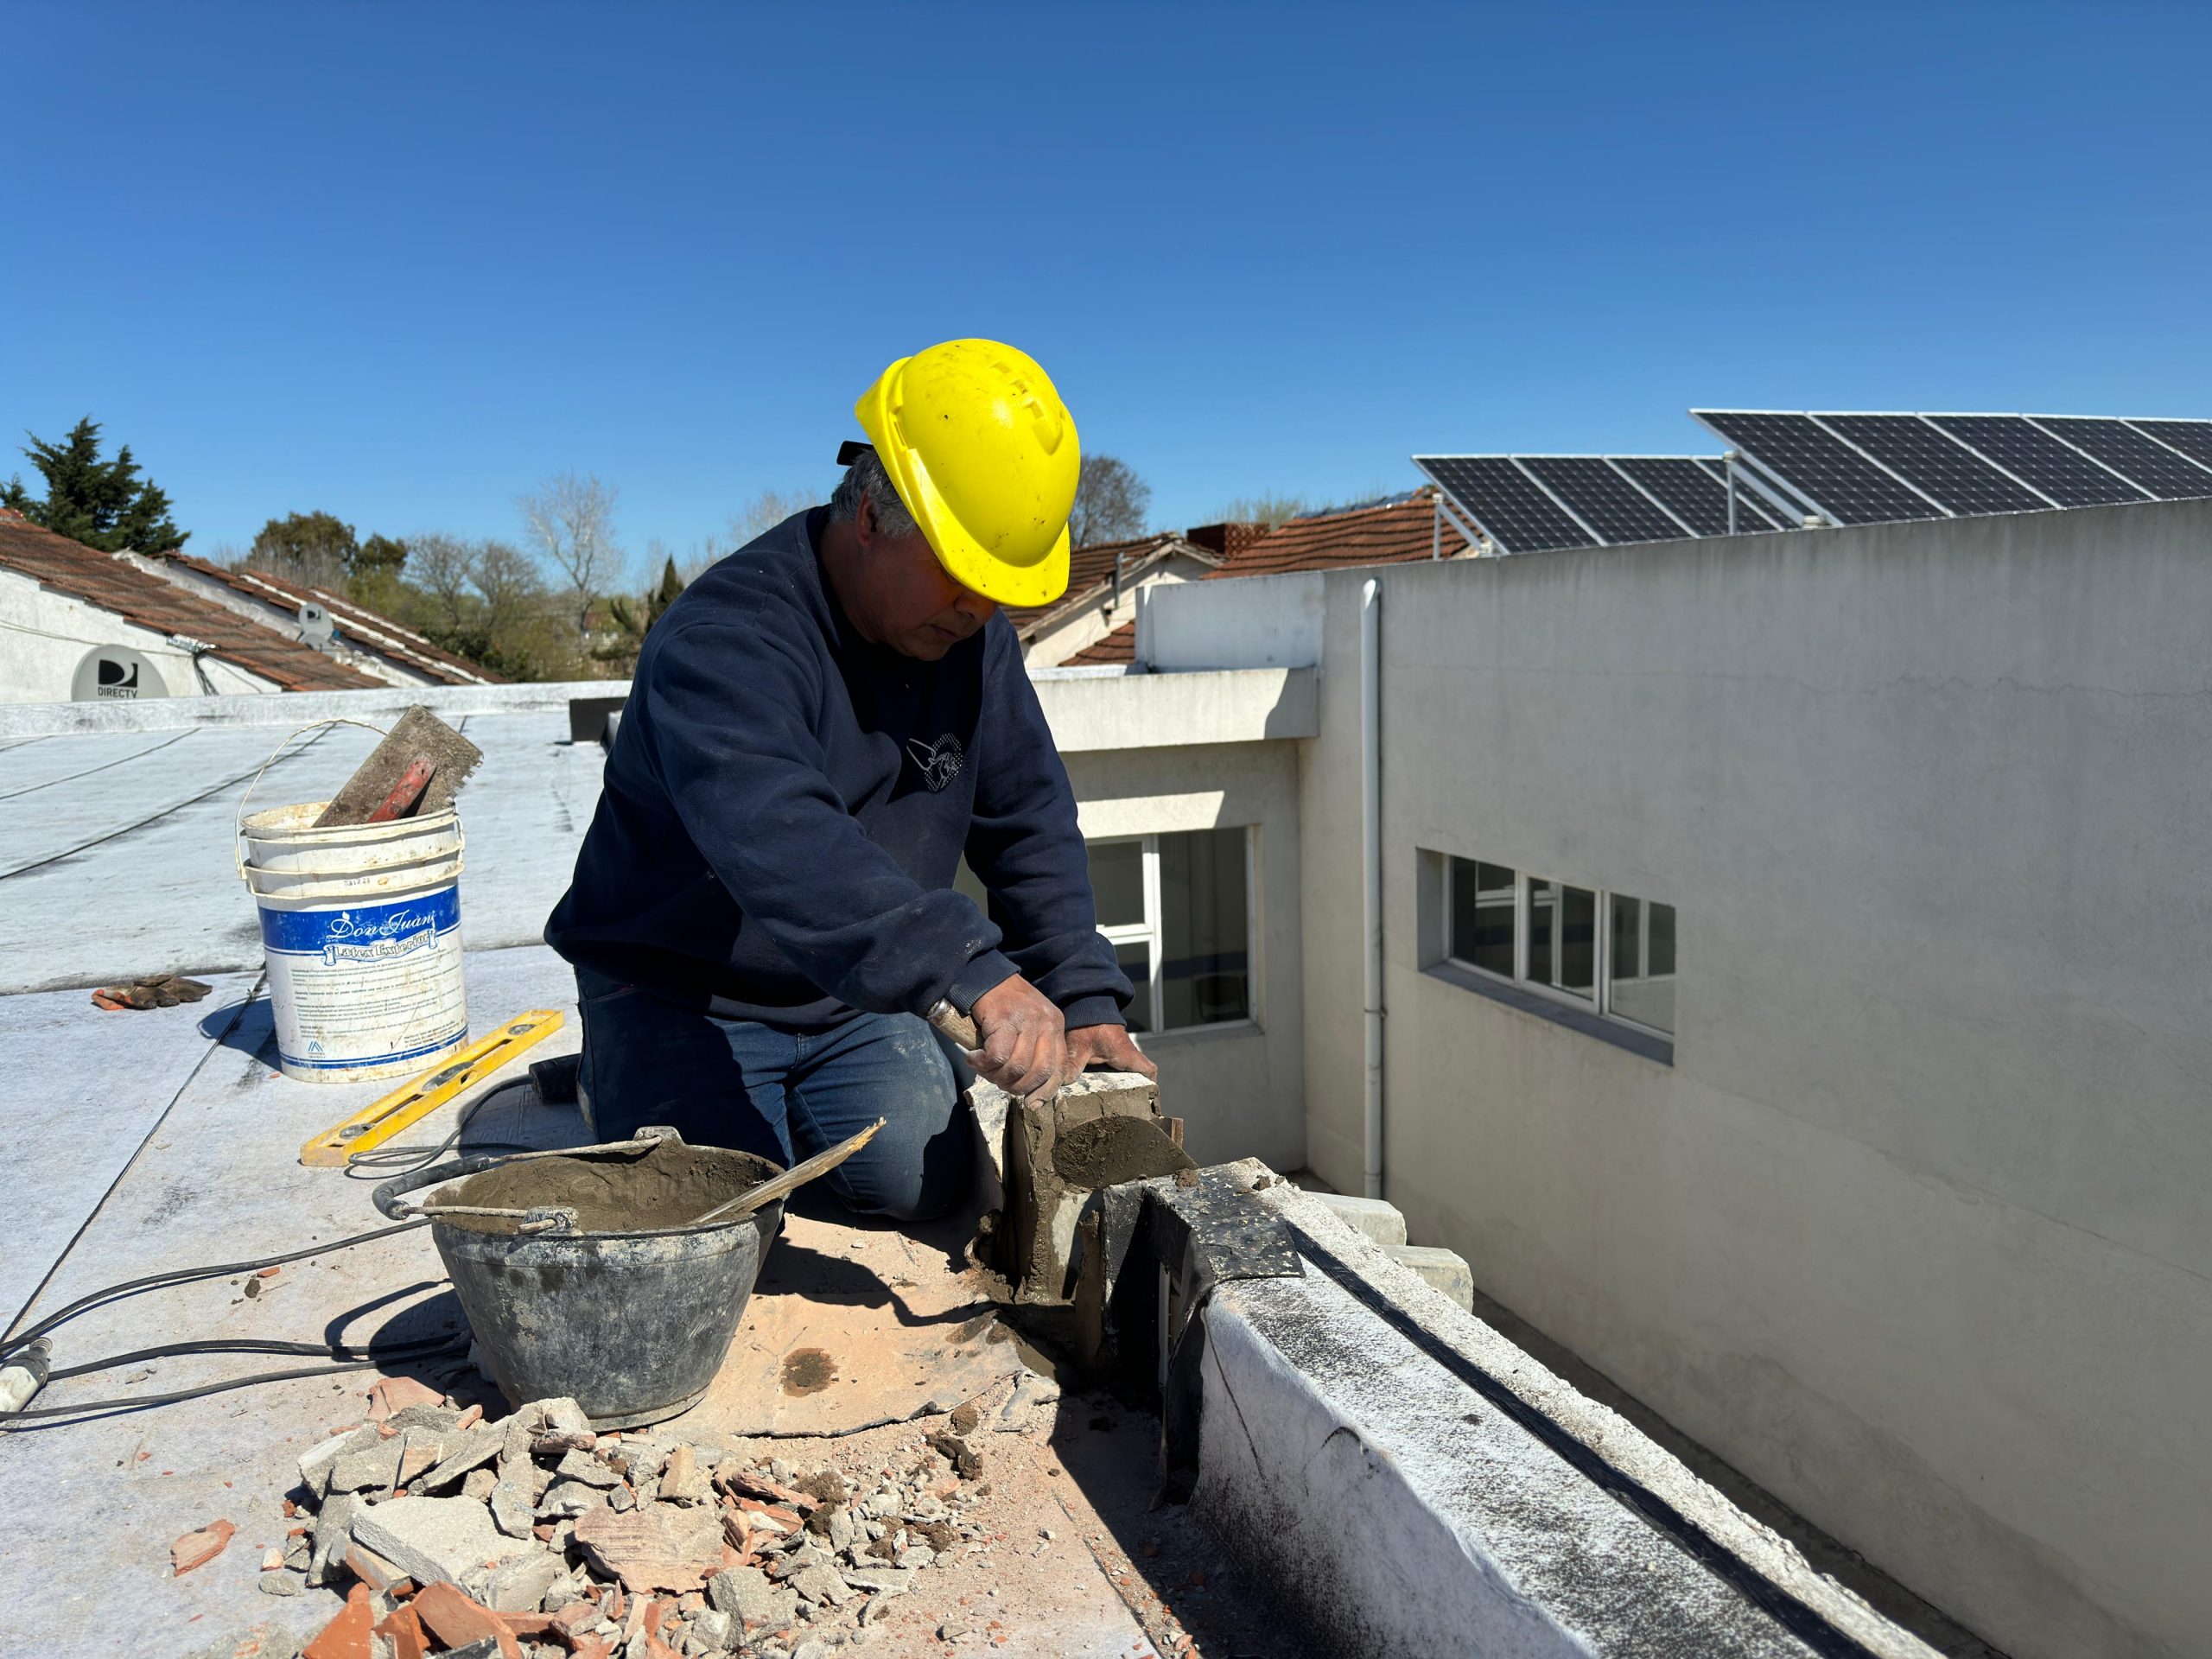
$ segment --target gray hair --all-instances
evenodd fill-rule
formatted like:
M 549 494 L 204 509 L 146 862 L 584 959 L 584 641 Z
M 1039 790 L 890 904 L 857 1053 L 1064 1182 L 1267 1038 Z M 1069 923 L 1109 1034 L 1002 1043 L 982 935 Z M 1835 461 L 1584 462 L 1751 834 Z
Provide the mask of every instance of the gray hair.
M 898 493 L 877 453 L 872 448 L 863 449 L 848 469 L 830 500 L 828 519 L 831 524 L 855 520 L 863 498 L 874 505 L 875 524 L 881 533 L 895 538 L 917 533 L 918 524 Z

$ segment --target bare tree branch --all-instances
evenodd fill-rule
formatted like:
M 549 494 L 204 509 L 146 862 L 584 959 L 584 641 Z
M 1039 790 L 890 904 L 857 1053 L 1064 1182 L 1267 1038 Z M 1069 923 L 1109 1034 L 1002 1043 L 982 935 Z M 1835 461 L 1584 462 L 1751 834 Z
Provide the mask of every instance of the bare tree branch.
M 786 492 L 763 488 L 745 508 L 731 515 L 727 530 L 734 548 L 757 538 L 795 513 L 822 504 L 825 498 L 817 492 L 807 490 Z
M 408 578 L 433 599 L 443 612 L 443 620 L 448 628 L 458 628 L 463 621 L 473 582 L 475 550 L 461 538 L 438 532 L 429 532 L 409 538 Z
M 1082 457 L 1080 477 L 1069 527 L 1072 545 L 1082 546 L 1135 539 L 1145 535 L 1152 491 L 1132 468 L 1112 454 L 1088 454 Z
M 626 561 L 616 537 L 613 515 L 619 492 L 596 477 L 565 470 L 516 499 L 529 543 L 538 556 L 563 575 L 573 592 L 579 633 L 588 633 L 594 598 L 621 582 Z

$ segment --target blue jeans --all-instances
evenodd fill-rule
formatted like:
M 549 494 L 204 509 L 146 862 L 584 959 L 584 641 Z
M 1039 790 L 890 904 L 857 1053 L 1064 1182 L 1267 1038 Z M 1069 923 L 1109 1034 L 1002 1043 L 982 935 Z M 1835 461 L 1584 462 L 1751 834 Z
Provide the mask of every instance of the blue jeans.
M 576 969 L 583 1037 L 578 1095 L 594 1141 L 624 1140 L 645 1124 L 671 1124 L 690 1142 L 744 1149 L 785 1166 L 840 1142 L 882 1116 L 887 1124 L 865 1148 L 821 1179 L 849 1210 L 906 1221 L 950 1212 L 966 1197 L 972 1172 L 972 1131 L 960 1095 L 969 1078 L 956 1050 L 915 1015 L 861 1014 L 824 1033 L 798 1033 L 683 1008 L 632 986 Z

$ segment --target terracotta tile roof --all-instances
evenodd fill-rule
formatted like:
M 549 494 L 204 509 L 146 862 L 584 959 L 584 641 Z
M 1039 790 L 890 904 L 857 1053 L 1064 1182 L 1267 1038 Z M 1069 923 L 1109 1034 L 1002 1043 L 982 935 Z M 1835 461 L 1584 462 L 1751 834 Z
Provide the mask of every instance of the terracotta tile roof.
M 1082 666 L 1133 664 L 1135 624 L 1133 620 L 1122 625 L 1064 661 L 1059 666 Z
M 1405 500 L 1324 516 L 1288 521 L 1237 550 L 1209 579 L 1335 569 L 1430 559 L 1434 550 L 1435 504 L 1433 489 L 1426 489 Z M 1442 523 L 1441 552 L 1447 558 L 1467 551 L 1468 544 L 1447 518 Z
M 424 637 L 346 598 L 263 571 L 234 571 L 178 550 L 154 556 L 224 583 L 236 592 L 293 614 L 302 603 L 311 601 L 325 607 L 349 645 L 407 664 L 447 684 L 505 683 L 503 677 L 439 648 Z
M 1112 581 L 1117 556 L 1121 558 L 1125 579 L 1163 557 L 1177 553 L 1209 563 L 1217 562 L 1217 556 L 1171 532 L 1128 541 L 1095 544 L 1073 550 L 1071 556 L 1069 585 L 1061 597 L 1043 607 L 1007 607 L 1003 612 L 1018 632 L 1026 636 L 1034 625 L 1106 588 Z
M 185 636 L 213 647 L 212 655 L 289 690 L 375 688 L 382 683 L 359 671 L 179 588 L 158 575 L 29 523 L 18 513 L 0 509 L 0 566 L 155 632 Z
M 1436 548 L 1434 491 L 1427 488 L 1403 500 L 1289 522 L 1257 537 L 1225 536 L 1230 556 L 1205 579 L 1209 581 L 1300 571 L 1321 570 L 1430 559 Z M 1135 623 L 1132 620 L 1066 659 L 1060 667 L 1133 664 Z M 1441 552 L 1446 558 L 1465 554 L 1469 545 L 1447 518 L 1442 524 Z M 1228 526 L 1224 529 L 1235 532 L 1247 527 Z

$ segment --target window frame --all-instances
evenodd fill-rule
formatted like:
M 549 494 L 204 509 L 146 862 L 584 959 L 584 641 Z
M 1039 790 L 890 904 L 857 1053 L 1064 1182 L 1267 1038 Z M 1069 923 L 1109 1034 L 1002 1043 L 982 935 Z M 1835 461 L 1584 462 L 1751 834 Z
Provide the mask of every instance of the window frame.
M 1258 944 L 1257 874 L 1254 825 L 1206 826 L 1198 830 L 1174 830 L 1085 837 L 1085 848 L 1118 843 L 1141 844 L 1145 921 L 1141 924 L 1097 925 L 1097 931 L 1112 944 L 1141 944 L 1147 946 L 1148 975 L 1146 983 L 1134 987 L 1146 1020 L 1145 1039 L 1227 1031 L 1258 1026 L 1261 1004 L 1261 977 Z M 1215 833 L 1223 830 L 1238 830 L 1243 836 L 1245 898 L 1245 953 L 1247 963 L 1247 1014 L 1239 1019 L 1164 1027 L 1164 918 L 1161 899 L 1160 843 L 1164 835 Z
M 1649 980 L 1650 912 L 1656 901 L 1600 887 L 1584 887 L 1560 876 L 1538 876 L 1514 865 L 1513 973 L 1510 978 L 1457 952 L 1455 893 L 1460 864 L 1492 863 L 1462 855 L 1443 854 L 1440 938 L 1443 960 L 1457 969 L 1491 982 L 1509 985 L 1567 1008 L 1587 1014 L 1671 1044 L 1678 1035 L 1619 1013 L 1613 1006 L 1612 912 L 1616 898 L 1637 904 L 1640 979 Z M 1586 998 L 1575 991 L 1529 978 L 1532 886 L 1548 887 L 1556 891 L 1571 887 L 1593 894 L 1592 995 Z M 1552 905 L 1553 962 L 1560 959 L 1565 905 Z

